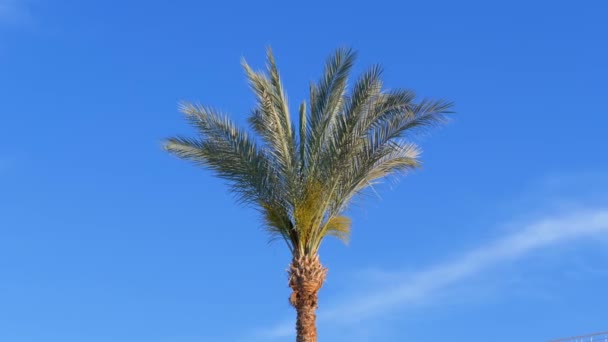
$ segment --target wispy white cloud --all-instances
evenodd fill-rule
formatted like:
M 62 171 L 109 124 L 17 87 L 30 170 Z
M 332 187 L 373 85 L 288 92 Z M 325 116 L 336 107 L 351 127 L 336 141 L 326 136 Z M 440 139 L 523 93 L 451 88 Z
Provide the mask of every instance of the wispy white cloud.
M 426 302 L 433 299 L 438 291 L 447 288 L 473 276 L 480 274 L 504 262 L 525 257 L 533 252 L 568 242 L 608 235 L 608 209 L 597 209 L 595 210 L 581 210 L 574 213 L 549 216 L 520 225 L 520 228 L 511 233 L 475 248 L 450 261 L 414 273 L 395 281 L 358 293 L 343 304 L 339 304 L 319 313 L 319 323 L 351 323 L 379 316 L 408 305 Z M 268 339 L 275 339 L 292 335 L 294 325 L 292 321 L 282 323 L 263 331 L 261 335 Z

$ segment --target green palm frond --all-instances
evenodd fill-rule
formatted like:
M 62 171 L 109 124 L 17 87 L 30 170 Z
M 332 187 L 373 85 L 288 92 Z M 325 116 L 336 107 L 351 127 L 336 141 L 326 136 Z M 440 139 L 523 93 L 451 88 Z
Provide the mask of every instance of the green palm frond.
M 289 248 L 293 251 L 293 246 L 298 246 L 298 236 L 293 228 L 290 217 L 285 207 L 273 203 L 264 203 L 259 206 L 263 220 L 264 227 L 270 235 L 272 239 L 279 237 L 283 239 L 287 244 Z
M 166 150 L 182 158 L 191 160 L 215 171 L 217 175 L 232 182 L 233 190 L 240 195 L 239 198 L 245 201 L 254 202 L 265 200 L 273 196 L 277 189 L 273 189 L 273 165 L 263 151 L 259 150 L 247 133 L 240 130 L 225 116 L 211 108 L 184 104 L 181 109 L 193 126 L 197 128 L 201 137 L 200 139 L 192 139 L 177 137 L 168 139 L 165 144 Z
M 299 139 L 298 143 L 299 157 L 299 171 L 301 177 L 304 173 L 305 167 L 306 167 L 307 151 L 307 116 L 306 103 L 307 102 L 303 101 L 300 106 L 299 111 Z M 300 179 L 299 185 L 302 183 L 302 179 Z
M 252 129 L 262 137 L 268 146 L 270 152 L 274 155 L 277 162 L 284 172 L 288 171 L 292 168 L 295 149 L 295 142 L 289 114 L 287 100 L 283 90 L 272 54 L 269 49 L 268 56 L 268 70 L 271 75 L 271 80 L 262 72 L 254 72 L 244 59 L 242 64 L 252 89 L 256 95 L 258 103 L 249 119 Z
M 411 140 L 413 133 L 445 122 L 452 106 L 451 102 L 425 99 L 417 102 L 415 92 L 408 90 L 382 91 L 381 66 L 372 66 L 356 80 L 351 91 L 347 92 L 347 83 L 356 55 L 351 49 L 339 49 L 327 60 L 323 74 L 319 82 L 310 86 L 309 107 L 305 101 L 299 106 L 297 131 L 292 123 L 287 98 L 272 51 L 268 48 L 266 72 L 255 71 L 243 60 L 243 65 L 252 90 L 256 96 L 256 105 L 252 110 L 249 120 L 252 131 L 261 139 L 259 143 L 245 131 L 239 128 L 223 114 L 209 107 L 184 104 L 181 109 L 199 133 L 197 138 L 172 137 L 166 140 L 165 149 L 181 158 L 190 160 L 213 171 L 220 177 L 229 181 L 232 190 L 242 202 L 252 205 L 260 211 L 265 227 L 272 236 L 284 239 L 294 254 L 315 254 L 325 236 L 335 236 L 346 241 L 350 233 L 351 221 L 343 215 L 352 199 L 383 179 L 420 167 L 420 150 Z
M 320 158 L 322 149 L 326 147 L 328 138 L 331 134 L 331 131 L 334 127 L 345 98 L 345 94 L 348 77 L 356 58 L 356 53 L 350 49 L 338 49 L 327 61 L 324 69 L 323 76 L 317 85 L 312 85 L 310 92 L 310 101 L 309 128 L 307 136 L 308 143 L 307 166 L 306 170 L 312 175 L 318 177 L 319 173 L 319 165 L 324 161 Z

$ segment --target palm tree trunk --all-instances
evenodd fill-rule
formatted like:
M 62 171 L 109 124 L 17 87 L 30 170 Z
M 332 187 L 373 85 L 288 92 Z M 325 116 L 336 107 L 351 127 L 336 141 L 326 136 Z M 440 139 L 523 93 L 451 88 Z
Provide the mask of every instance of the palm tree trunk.
M 296 328 L 297 334 L 296 342 L 317 342 L 316 317 L 316 313 L 318 297 L 318 292 L 322 286 L 326 277 L 327 269 L 322 266 L 317 255 L 303 255 L 301 256 L 294 256 L 289 271 L 289 285 L 293 291 L 290 298 L 290 302 L 296 310 L 297 314 Z

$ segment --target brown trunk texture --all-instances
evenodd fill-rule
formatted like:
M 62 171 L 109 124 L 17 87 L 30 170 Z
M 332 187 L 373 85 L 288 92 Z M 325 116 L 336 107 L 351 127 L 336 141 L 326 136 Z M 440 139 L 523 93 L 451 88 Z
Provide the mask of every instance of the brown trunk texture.
M 294 257 L 289 270 L 289 286 L 293 291 L 289 300 L 296 310 L 297 314 L 296 327 L 296 342 L 317 342 L 317 333 L 316 316 L 318 292 L 319 292 L 327 274 L 327 269 L 321 265 L 318 255 L 303 255 Z
M 327 269 L 322 266 L 317 255 L 305 255 L 301 256 L 294 256 L 289 271 L 289 285 L 293 291 L 290 298 L 290 302 L 295 308 L 297 312 L 296 330 L 297 334 L 296 342 L 317 342 L 316 319 L 316 313 L 318 296 L 318 292 L 322 286 L 326 277 Z

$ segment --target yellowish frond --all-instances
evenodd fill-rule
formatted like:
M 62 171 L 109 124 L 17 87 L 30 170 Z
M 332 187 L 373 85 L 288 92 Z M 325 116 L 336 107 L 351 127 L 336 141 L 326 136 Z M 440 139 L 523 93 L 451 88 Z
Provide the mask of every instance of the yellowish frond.
M 348 217 L 342 216 L 336 216 L 330 218 L 327 222 L 325 226 L 325 234 L 337 237 L 345 243 L 348 243 L 349 241 L 350 234 L 352 222 Z
M 296 201 L 293 214 L 295 225 L 302 244 L 301 248 L 311 248 L 314 244 L 315 234 L 319 228 L 322 222 L 324 213 L 326 209 L 322 204 L 324 199 L 325 192 L 323 186 L 318 182 L 309 182 L 304 185 L 305 188 L 302 191 L 303 197 Z

